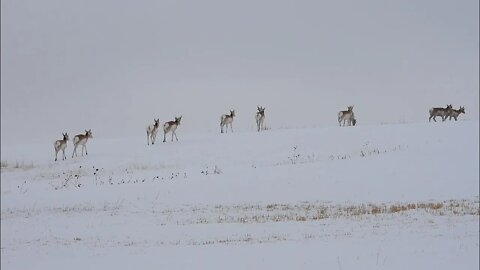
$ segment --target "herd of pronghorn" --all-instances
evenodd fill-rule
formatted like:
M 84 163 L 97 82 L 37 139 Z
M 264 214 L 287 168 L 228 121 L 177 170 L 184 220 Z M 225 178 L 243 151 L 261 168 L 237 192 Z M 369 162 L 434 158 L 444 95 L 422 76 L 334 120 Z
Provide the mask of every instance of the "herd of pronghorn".
M 450 121 L 453 117 L 456 122 L 458 117 L 461 113 L 465 114 L 465 110 L 462 106 L 457 110 L 453 109 L 452 105 L 450 104 L 443 108 L 431 108 L 429 111 L 429 123 L 433 117 L 433 119 L 436 123 L 436 117 L 438 116 L 442 117 L 442 121 L 445 121 L 448 116 Z M 85 134 L 76 135 L 73 140 L 74 148 L 72 155 L 72 158 L 77 155 L 76 149 L 80 144 L 82 147 L 82 156 L 85 149 L 85 154 L 88 155 L 86 144 L 89 138 L 94 138 L 91 129 L 89 130 L 85 130 Z M 353 106 L 348 106 L 347 110 L 338 112 L 338 122 L 340 126 L 347 124 L 349 126 L 356 126 L 356 119 L 353 110 Z M 173 142 L 174 135 L 177 140 L 176 129 L 180 124 L 182 116 L 179 117 L 175 117 L 175 120 L 166 122 L 163 126 L 164 136 L 163 142 L 166 142 L 166 134 L 171 133 Z M 228 133 L 228 125 L 232 133 L 233 131 L 232 123 L 235 116 L 235 110 L 230 110 L 230 114 L 221 115 L 220 122 L 221 133 Z M 154 119 L 154 124 L 150 125 L 146 128 L 147 140 L 147 145 L 154 144 L 160 123 L 160 119 Z M 66 160 L 65 151 L 69 137 L 68 133 L 63 133 L 63 139 L 55 141 L 54 145 L 55 153 L 55 161 L 57 161 L 58 152 L 62 151 L 63 155 L 62 160 Z M 257 110 L 255 117 L 258 132 L 264 129 L 265 108 L 257 105 Z

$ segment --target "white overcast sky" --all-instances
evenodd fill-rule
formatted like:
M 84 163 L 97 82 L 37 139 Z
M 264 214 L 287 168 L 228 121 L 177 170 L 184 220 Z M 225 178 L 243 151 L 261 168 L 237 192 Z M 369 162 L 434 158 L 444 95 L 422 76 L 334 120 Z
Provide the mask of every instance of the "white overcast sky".
M 478 119 L 479 107 L 479 0 L 408 0 L 284 1 L 280 0 L 204 1 L 41 0 L 1 0 L 1 143 L 41 142 L 51 143 L 65 131 L 75 134 L 91 128 L 96 138 L 144 136 L 146 125 L 158 117 L 162 122 L 173 120 L 174 115 L 183 115 L 183 124 L 178 131 L 179 138 L 186 132 L 219 132 L 219 116 L 234 108 L 238 114 L 233 127 L 239 132 L 253 130 L 256 105 L 266 106 L 266 122 L 271 128 L 325 126 L 336 126 L 336 112 L 353 103 L 359 125 L 406 122 L 427 122 L 429 107 L 452 103 L 454 107 L 465 106 L 467 114 L 460 118 Z

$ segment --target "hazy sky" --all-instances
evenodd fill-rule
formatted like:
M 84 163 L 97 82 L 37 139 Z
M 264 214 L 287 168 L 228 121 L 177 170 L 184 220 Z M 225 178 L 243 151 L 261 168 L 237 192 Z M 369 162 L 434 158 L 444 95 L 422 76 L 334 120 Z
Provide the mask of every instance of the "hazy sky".
M 235 131 L 250 131 L 255 127 L 254 115 L 257 104 L 266 107 L 266 124 L 272 128 L 290 127 L 335 126 L 337 112 L 353 103 L 359 125 L 371 124 L 428 121 L 428 108 L 452 103 L 456 107 L 464 104 L 467 114 L 461 118 L 479 119 L 479 1 L 408 0 L 290 1 L 273 0 L 263 1 L 197 1 L 41 0 L 1 0 L 1 143 L 38 142 L 53 143 L 64 131 L 75 134 L 91 128 L 96 138 L 145 136 L 145 127 L 157 117 L 163 122 L 173 120 L 174 115 L 183 115 L 182 125 L 177 132 L 179 137 L 186 132 L 219 132 L 219 117 L 230 109 L 236 109 Z

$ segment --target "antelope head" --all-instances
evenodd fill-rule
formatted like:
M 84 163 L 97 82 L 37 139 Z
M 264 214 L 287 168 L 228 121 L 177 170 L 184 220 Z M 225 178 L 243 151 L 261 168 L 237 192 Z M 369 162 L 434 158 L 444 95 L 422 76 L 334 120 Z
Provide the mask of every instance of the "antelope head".
M 460 105 L 459 113 L 464 113 L 465 115 L 465 108 L 461 106 Z
M 86 134 L 85 134 L 87 138 L 93 138 L 93 134 L 91 130 L 92 129 L 87 130 L 89 131 L 85 130 Z
M 67 133 L 62 133 L 63 137 L 64 142 L 65 141 L 68 141 L 69 139 L 69 137 Z
M 447 109 L 448 110 L 452 109 L 453 105 L 452 107 L 452 104 L 447 104 L 446 110 Z
M 230 110 L 230 117 L 232 117 L 232 119 L 235 115 L 235 110 Z
M 159 119 L 154 119 L 154 127 L 157 128 L 158 128 L 159 124 Z
M 265 109 L 265 108 L 260 106 L 257 106 L 258 113 L 262 115 L 263 117 Z
M 180 123 L 182 116 L 178 117 L 175 117 L 175 123 L 178 125 L 180 125 Z
M 349 106 L 348 105 L 348 110 L 349 112 L 353 111 L 353 105 Z

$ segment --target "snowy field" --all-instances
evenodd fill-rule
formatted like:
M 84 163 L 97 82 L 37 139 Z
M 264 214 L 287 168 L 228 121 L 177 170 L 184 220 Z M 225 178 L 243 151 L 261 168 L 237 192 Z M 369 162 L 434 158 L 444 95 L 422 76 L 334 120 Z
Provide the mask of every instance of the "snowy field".
M 162 143 L 163 135 L 159 133 L 156 145 L 147 146 L 145 136 L 140 130 L 138 138 L 109 139 L 93 132 L 94 138 L 87 144 L 89 156 L 71 158 L 73 148 L 70 140 L 67 149 L 67 160 L 54 162 L 53 140 L 41 145 L 2 145 L 1 196 L 1 269 L 172 269 L 479 269 L 479 121 L 442 122 L 368 126 L 269 130 L 262 132 L 240 132 L 224 134 L 183 134 L 181 125 L 177 133 L 180 141 Z

